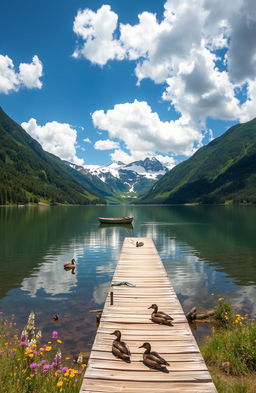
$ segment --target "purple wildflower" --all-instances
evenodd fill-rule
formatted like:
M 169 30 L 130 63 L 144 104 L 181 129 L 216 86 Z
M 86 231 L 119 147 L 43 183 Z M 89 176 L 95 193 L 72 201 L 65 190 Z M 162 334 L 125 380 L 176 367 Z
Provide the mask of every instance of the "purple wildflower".
M 0 312 L 0 315 L 5 314 L 2 312 Z
M 56 373 L 59 374 L 63 371 L 60 370 L 56 370 Z
M 67 368 L 66 366 L 62 368 L 62 372 L 64 373 L 68 370 L 68 366 Z
M 58 338 L 58 332 L 57 331 L 53 331 L 52 334 L 52 338 L 54 339 Z
M 27 344 L 27 342 L 26 341 L 22 341 L 18 344 L 21 346 L 26 346 Z
M 51 365 L 47 364 L 49 365 L 44 365 L 43 368 L 43 373 L 46 374 L 52 367 L 52 365 Z
M 53 362 L 53 366 L 55 367 L 59 367 L 61 364 L 61 353 L 59 350 L 54 357 Z
M 35 362 L 34 362 L 30 364 L 30 368 L 33 369 L 37 368 L 35 367 L 40 367 L 38 366 L 40 365 Z

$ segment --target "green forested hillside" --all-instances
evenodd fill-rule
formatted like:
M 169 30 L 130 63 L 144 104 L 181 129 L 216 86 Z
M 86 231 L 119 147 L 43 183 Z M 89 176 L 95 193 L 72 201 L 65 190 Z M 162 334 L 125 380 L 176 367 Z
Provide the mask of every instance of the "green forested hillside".
M 152 188 L 143 199 L 142 202 L 151 203 L 206 203 L 249 202 L 256 203 L 256 119 L 246 123 L 237 125 L 232 127 L 225 133 L 197 151 L 192 157 L 178 165 L 159 180 Z
M 95 195 L 82 185 L 79 181 L 75 179 L 62 161 L 57 157 L 44 151 L 39 143 L 29 136 L 21 127 L 5 114 L 0 107 L 0 204 L 36 202 L 41 201 L 56 203 L 83 204 L 105 202 L 99 196 Z

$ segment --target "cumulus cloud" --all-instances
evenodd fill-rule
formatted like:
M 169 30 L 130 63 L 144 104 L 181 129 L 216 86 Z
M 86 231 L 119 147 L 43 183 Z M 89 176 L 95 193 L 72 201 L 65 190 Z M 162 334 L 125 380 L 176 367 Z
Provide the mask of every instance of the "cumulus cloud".
M 79 10 L 74 20 L 73 29 L 77 36 L 83 39 L 83 43 L 79 48 L 78 46 L 72 56 L 76 57 L 83 56 L 92 62 L 102 66 L 112 59 L 118 59 L 120 60 L 124 58 L 125 51 L 120 44 L 120 42 L 113 37 L 115 31 L 117 26 L 117 22 L 118 18 L 117 14 L 112 11 L 110 5 L 104 5 L 95 13 L 89 9 Z
M 97 150 L 109 150 L 118 149 L 119 147 L 119 143 L 114 141 L 112 141 L 108 139 L 104 140 L 99 140 L 95 142 L 94 147 Z
M 188 120 L 183 116 L 174 121 L 162 122 L 157 113 L 151 111 L 151 107 L 144 101 L 140 102 L 136 100 L 132 103 L 116 104 L 113 109 L 105 111 L 101 110 L 96 111 L 92 114 L 92 118 L 94 126 L 102 130 L 108 131 L 110 138 L 120 138 L 125 144 L 126 148 L 130 151 L 132 155 L 153 154 L 158 151 L 164 153 L 172 153 L 185 155 L 189 155 L 194 151 L 195 147 L 200 145 L 202 140 L 202 134 L 197 130 L 191 127 Z
M 32 63 L 29 64 L 25 63 L 21 63 L 19 66 L 19 78 L 24 85 L 26 87 L 31 89 L 32 88 L 39 88 L 39 90 L 42 86 L 42 83 L 39 78 L 42 76 L 43 68 L 42 64 L 38 57 L 39 56 L 34 56 L 32 60 Z
M 83 141 L 87 143 L 91 143 L 91 140 L 88 138 L 84 138 Z
M 84 162 L 84 160 L 77 157 L 76 152 L 76 148 L 77 132 L 69 124 L 65 123 L 60 123 L 55 121 L 49 122 L 42 126 L 38 125 L 36 119 L 32 118 L 27 122 L 23 122 L 21 125 L 26 131 L 29 134 L 35 139 L 42 145 L 43 149 L 59 157 L 64 160 L 70 161 L 78 165 L 82 165 Z
M 12 59 L 8 56 L 0 55 L 0 93 L 8 94 L 12 91 L 17 91 L 23 86 L 30 89 L 35 88 L 42 88 L 42 83 L 40 80 L 43 74 L 43 67 L 42 63 L 39 59 L 38 56 L 34 56 L 31 63 L 21 63 L 19 66 L 19 72 L 16 72 Z
M 96 13 L 87 9 L 78 13 L 74 23 L 74 30 L 83 40 L 83 46 L 77 53 L 91 61 L 102 66 L 109 60 L 117 59 L 121 60 L 126 59 L 134 61 L 135 67 L 134 71 L 139 84 L 144 78 L 149 78 L 156 83 L 162 83 L 165 90 L 162 98 L 169 101 L 172 106 L 180 115 L 180 123 L 175 125 L 183 128 L 186 136 L 186 127 L 194 128 L 200 126 L 204 127 L 208 117 L 225 120 L 241 120 L 256 116 L 256 105 L 253 110 L 256 81 L 256 10 L 254 0 L 235 0 L 223 3 L 219 0 L 167 0 L 164 6 L 164 11 L 162 17 L 158 18 L 152 13 L 145 11 L 138 15 L 138 23 L 133 25 L 123 23 L 118 26 L 118 16 L 107 6 L 102 6 Z M 239 101 L 238 88 L 247 85 L 245 103 Z M 98 21 L 103 19 L 104 14 L 104 27 L 99 27 Z M 150 143 L 148 139 L 145 143 L 145 149 L 150 148 Z M 95 55 L 87 51 L 87 45 Z M 110 46 L 104 46 L 105 39 Z M 118 50 L 111 48 L 113 43 Z M 108 25 L 108 32 L 103 28 Z M 102 46 L 102 53 L 97 51 Z

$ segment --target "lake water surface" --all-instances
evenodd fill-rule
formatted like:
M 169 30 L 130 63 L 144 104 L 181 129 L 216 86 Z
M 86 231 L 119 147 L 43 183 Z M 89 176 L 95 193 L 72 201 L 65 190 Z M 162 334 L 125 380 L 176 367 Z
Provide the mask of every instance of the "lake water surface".
M 199 308 L 205 309 L 213 306 L 216 301 L 216 296 L 223 296 L 234 304 L 238 310 L 251 315 L 256 315 L 256 243 L 255 239 L 256 217 L 256 207 L 252 206 L 87 206 L 83 207 L 44 207 L 0 208 L 0 310 L 7 315 L 15 314 L 15 319 L 19 328 L 23 327 L 31 310 L 35 310 L 37 325 L 43 329 L 43 337 L 47 340 L 52 330 L 58 330 L 64 342 L 64 352 L 73 354 L 89 351 L 96 331 L 95 316 L 89 310 L 102 308 L 122 245 L 124 237 L 149 237 L 153 239 L 185 312 L 195 305 Z M 127 216 L 134 215 L 134 223 L 132 227 L 112 226 L 100 226 L 97 220 L 97 216 Z M 74 274 L 64 271 L 63 265 L 74 257 L 78 263 Z M 202 327 L 194 333 L 198 339 L 206 332 Z M 56 313 L 60 315 L 59 321 L 55 322 L 51 316 Z

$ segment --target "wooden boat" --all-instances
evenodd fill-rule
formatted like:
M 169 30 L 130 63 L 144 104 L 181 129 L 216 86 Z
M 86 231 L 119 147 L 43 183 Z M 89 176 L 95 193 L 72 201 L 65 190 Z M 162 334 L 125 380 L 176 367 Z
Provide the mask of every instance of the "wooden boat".
M 133 217 L 119 217 L 115 218 L 107 217 L 98 217 L 98 221 L 99 219 L 100 223 L 109 224 L 128 224 L 132 223 L 133 219 Z

